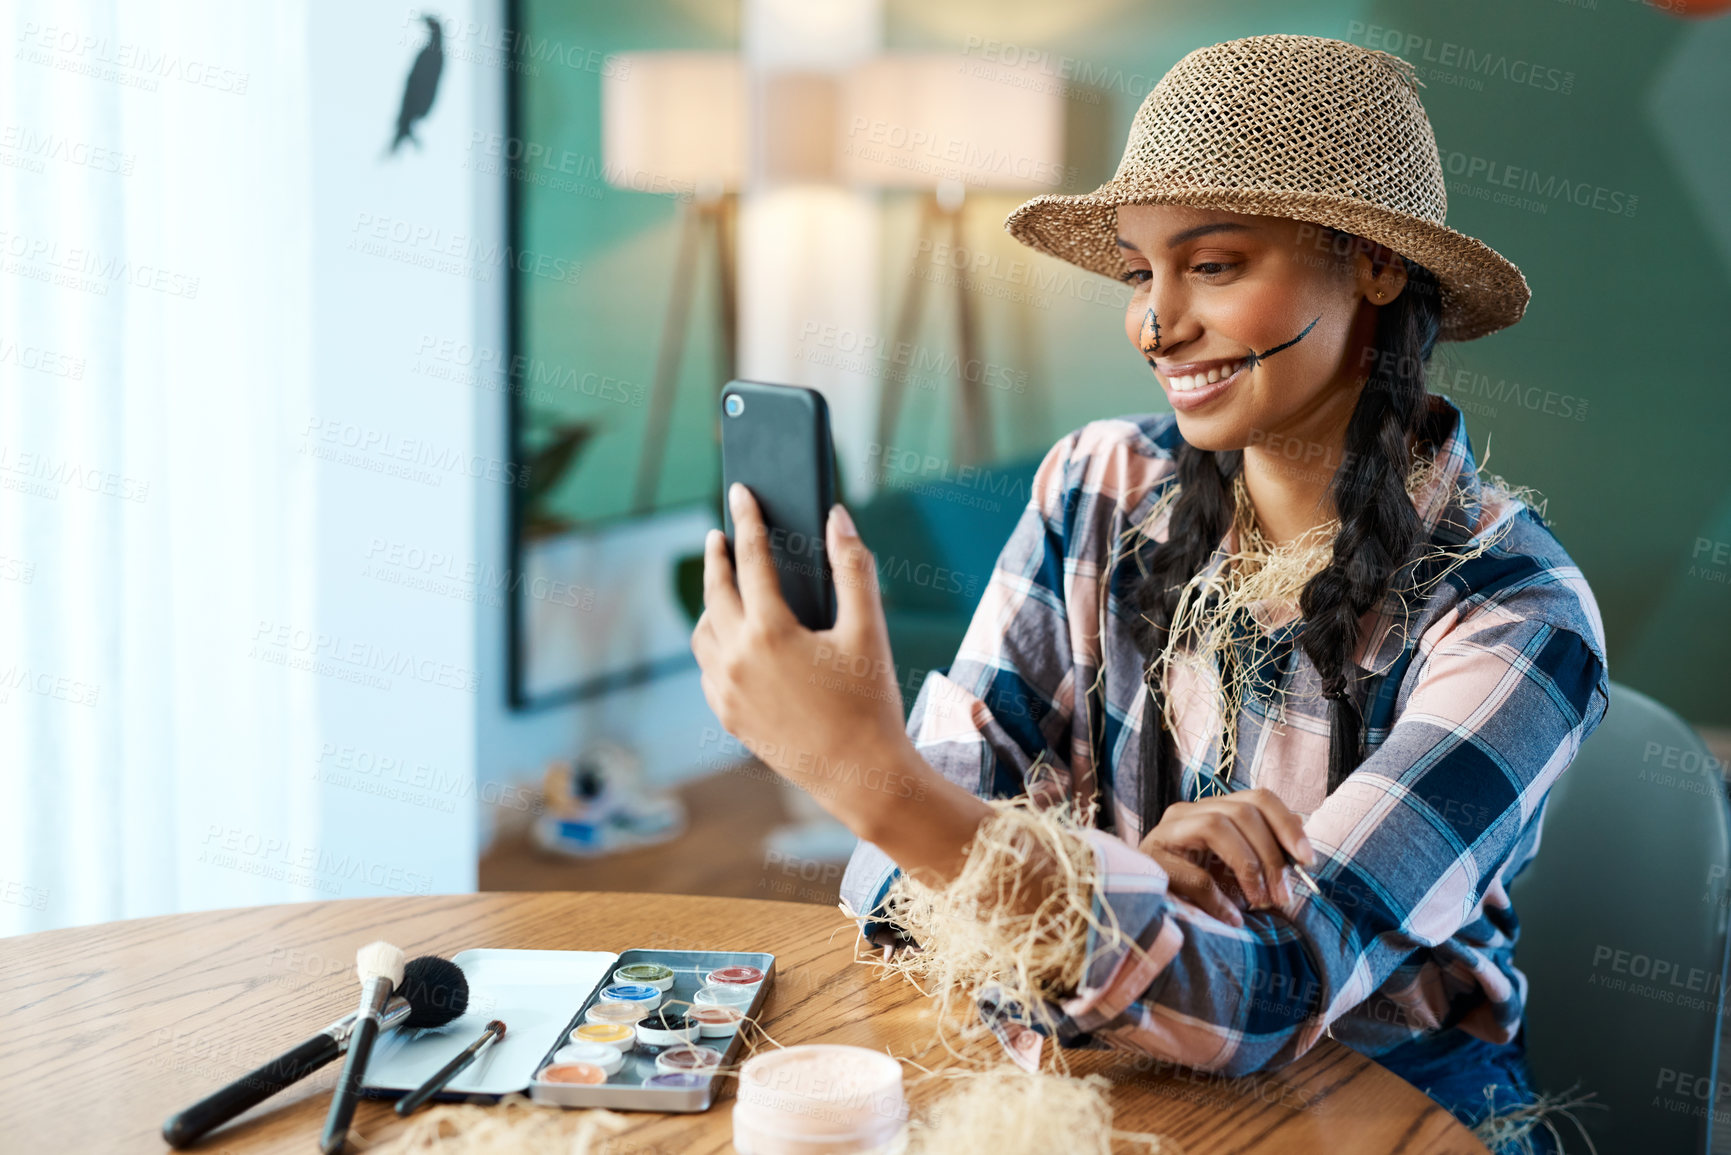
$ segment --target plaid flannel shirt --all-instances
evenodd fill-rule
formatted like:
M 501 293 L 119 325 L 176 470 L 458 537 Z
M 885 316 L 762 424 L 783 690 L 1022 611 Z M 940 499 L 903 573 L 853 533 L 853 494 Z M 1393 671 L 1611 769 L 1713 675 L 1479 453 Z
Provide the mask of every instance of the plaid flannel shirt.
M 1128 552 L 1166 539 L 1168 509 L 1138 545 L 1120 545 L 1174 480 L 1181 437 L 1171 413 L 1095 421 L 1059 440 L 1036 472 L 1029 504 L 1002 552 L 953 664 L 925 677 L 907 724 L 917 749 L 940 773 L 984 798 L 1028 793 L 1028 768 L 1042 757 L 1054 776 L 1039 789 L 1078 799 L 1110 798 L 1109 819 L 1088 832 L 1102 875 L 1094 910 L 1140 944 L 1145 958 L 1090 932 L 1082 984 L 1049 1007 L 1062 1046 L 1125 1046 L 1192 1067 L 1240 1075 L 1293 1062 L 1326 1033 L 1368 1055 L 1453 1025 L 1490 1042 L 1508 1042 L 1519 1028 L 1527 981 L 1512 959 L 1518 928 L 1507 885 L 1538 850 L 1546 794 L 1606 713 L 1609 689 L 1601 614 L 1583 575 L 1531 507 L 1481 485 L 1461 411 L 1446 396 L 1430 394 L 1430 421 L 1440 469 L 1414 503 L 1430 542 L 1454 549 L 1494 534 L 1497 543 L 1431 584 L 1422 600 L 1391 593 L 1362 619 L 1354 698 L 1367 724 L 1365 761 L 1325 798 L 1330 724 L 1316 669 L 1295 641 L 1298 608 L 1261 607 L 1267 654 L 1238 715 L 1237 755 L 1225 779 L 1230 789 L 1266 787 L 1299 815 L 1318 856 L 1318 898 L 1288 873 L 1295 900 L 1281 911 L 1247 911 L 1240 929 L 1169 893 L 1165 870 L 1138 849 L 1137 784 L 1146 692 L 1131 627 L 1138 566 Z M 1174 663 L 1170 686 L 1184 798 L 1194 799 L 1218 767 L 1223 725 L 1217 681 L 1202 682 Z M 877 846 L 861 842 L 841 885 L 867 937 L 881 942 L 883 901 L 898 868 Z M 1034 1044 L 1019 1014 L 982 997 L 980 1009 L 1014 1053 Z M 1256 685 L 1277 686 L 1287 696 L 1284 724 Z M 1215 568 L 1238 543 L 1229 530 L 1208 566 Z M 1424 569 L 1402 570 L 1409 588 Z

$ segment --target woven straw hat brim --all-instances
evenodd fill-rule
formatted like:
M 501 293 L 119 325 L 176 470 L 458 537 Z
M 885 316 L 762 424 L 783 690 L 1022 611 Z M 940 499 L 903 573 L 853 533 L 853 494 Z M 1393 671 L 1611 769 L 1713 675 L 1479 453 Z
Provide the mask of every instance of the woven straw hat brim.
M 1530 297 L 1529 284 L 1516 266 L 1482 242 L 1458 231 L 1347 198 L 1314 193 L 1230 189 L 1124 188 L 1111 180 L 1088 194 L 1042 194 L 1020 205 L 1005 221 L 1006 230 L 1025 245 L 1119 281 L 1130 271 L 1117 242 L 1116 207 L 1121 204 L 1181 204 L 1247 214 L 1289 218 L 1332 226 L 1377 241 L 1437 274 L 1441 303 L 1439 340 L 1464 341 L 1490 334 L 1520 321 Z
M 1521 319 L 1531 293 L 1518 268 L 1486 245 L 1446 226 L 1447 191 L 1440 156 L 1413 64 L 1386 52 L 1331 38 L 1270 33 L 1194 49 L 1174 65 L 1142 102 L 1132 123 L 1125 151 L 1112 178 L 1089 194 L 1039 194 L 1007 216 L 1004 227 L 1023 244 L 1120 281 L 1130 271 L 1118 247 L 1115 208 L 1121 204 L 1177 204 L 1324 224 L 1374 240 L 1437 274 L 1440 292 L 1439 339 L 1461 341 L 1492 333 Z

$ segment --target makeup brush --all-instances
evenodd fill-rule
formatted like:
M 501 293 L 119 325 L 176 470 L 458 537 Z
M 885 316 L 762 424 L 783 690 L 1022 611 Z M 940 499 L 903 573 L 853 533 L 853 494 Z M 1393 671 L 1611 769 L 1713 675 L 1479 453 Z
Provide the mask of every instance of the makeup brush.
M 502 1038 L 506 1032 L 506 1024 L 498 1019 L 489 1022 L 479 1037 L 420 1086 L 396 1103 L 394 1108 L 397 1114 L 406 1117 L 443 1089 L 459 1073 L 474 1062 L 481 1050 L 494 1040 Z
M 333 1155 L 342 1149 L 358 1102 L 361 1082 L 379 1026 L 379 1014 L 395 988 L 402 983 L 405 971 L 403 950 L 389 943 L 376 940 L 357 951 L 357 973 L 362 985 L 362 995 L 349 1048 L 338 1084 L 331 1103 L 320 1145 L 324 1155 Z
M 313 1073 L 347 1051 L 357 1017 L 353 1011 L 294 1048 L 269 1061 L 165 1121 L 161 1135 L 171 1147 L 184 1147 L 278 1092 Z M 380 1028 L 431 1029 L 447 1025 L 467 1011 L 468 985 L 460 967 L 444 958 L 427 954 L 406 963 L 401 991 L 388 1002 L 380 1020 Z
M 1291 853 L 1282 847 L 1283 854 L 1288 864 L 1294 869 L 1301 879 L 1318 898 L 1322 897 L 1322 892 L 1314 880 L 1304 867 L 1300 865 Z

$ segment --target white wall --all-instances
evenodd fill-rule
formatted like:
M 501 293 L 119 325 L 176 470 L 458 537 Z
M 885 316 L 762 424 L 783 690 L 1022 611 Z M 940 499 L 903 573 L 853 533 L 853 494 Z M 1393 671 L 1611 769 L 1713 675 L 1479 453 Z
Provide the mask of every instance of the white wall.
M 477 857 L 498 825 L 523 819 L 550 759 L 570 756 L 599 737 L 618 740 L 641 752 L 650 781 L 669 785 L 713 765 L 717 723 L 703 699 L 695 668 L 589 700 L 520 713 L 508 707 L 507 591 L 464 576 L 504 571 L 508 555 L 506 395 L 493 381 L 456 382 L 419 373 L 428 340 L 502 351 L 506 345 L 506 178 L 472 166 L 471 141 L 505 131 L 505 74 L 488 46 L 502 41 L 502 3 L 480 0 L 435 8 L 446 29 L 447 60 L 435 109 L 417 132 L 424 145 L 381 160 L 406 71 L 424 36 L 415 9 L 346 5 L 324 0 L 313 19 L 317 373 L 322 436 L 398 438 L 367 461 L 378 466 L 402 452 L 437 461 L 461 459 L 477 477 L 420 465 L 410 479 L 334 463 L 322 473 L 319 515 L 321 623 L 328 629 L 473 675 L 473 692 L 398 677 L 387 695 L 336 687 L 323 699 L 324 745 L 393 760 L 403 771 L 346 776 L 373 787 L 399 776 L 397 799 L 332 788 L 322 796 L 325 839 L 345 846 L 364 831 L 375 855 L 431 877 L 435 893 L 473 889 Z M 689 544 L 656 540 L 616 569 L 662 577 Z
M 341 662 L 319 685 L 321 847 L 378 863 L 343 895 L 473 890 L 477 849 L 473 822 L 475 717 L 484 691 L 476 657 L 475 609 L 463 582 L 449 580 L 476 551 L 475 516 L 480 494 L 499 489 L 502 458 L 477 442 L 473 391 L 415 373 L 417 350 L 430 338 L 468 339 L 474 331 L 477 298 L 500 293 L 506 268 L 477 230 L 476 180 L 462 167 L 484 77 L 474 63 L 451 61 L 443 72 L 434 111 L 417 129 L 422 143 L 386 157 L 405 77 L 426 33 L 407 7 L 319 1 L 309 19 L 312 130 L 314 399 L 302 449 L 317 457 L 317 628 L 340 642 L 332 653 L 386 656 L 388 689 L 347 681 Z M 468 18 L 462 3 L 439 7 L 447 21 Z

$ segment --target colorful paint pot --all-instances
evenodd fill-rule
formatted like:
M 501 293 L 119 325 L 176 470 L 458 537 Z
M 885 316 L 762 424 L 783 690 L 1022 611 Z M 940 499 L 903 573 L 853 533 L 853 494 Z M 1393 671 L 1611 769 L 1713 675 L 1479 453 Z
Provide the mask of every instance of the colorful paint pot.
M 652 1008 L 645 1008 L 641 1003 L 610 1000 L 594 1003 L 585 1012 L 585 1021 L 591 1023 L 613 1023 L 627 1025 L 633 1025 L 649 1014 Z
M 569 1044 L 559 1049 L 554 1055 L 552 1060 L 554 1064 L 585 1063 L 599 1067 L 609 1076 L 618 1072 L 624 1064 L 624 1054 L 617 1047 L 604 1043 L 586 1042 Z
M 612 976 L 615 983 L 650 986 L 664 993 L 673 987 L 675 976 L 673 970 L 661 964 L 649 963 L 639 963 L 624 966 L 617 969 Z
M 642 1084 L 646 1087 L 683 1090 L 702 1088 L 708 1080 L 709 1076 L 682 1072 L 660 1073 L 648 1077 Z
M 708 1005 L 732 1006 L 743 1009 L 751 1003 L 756 993 L 756 988 L 732 984 L 706 984 L 693 995 L 693 1003 L 699 1006 Z
M 717 984 L 755 987 L 761 984 L 765 976 L 761 969 L 746 965 L 736 965 L 709 971 L 704 978 L 707 984 Z
M 603 1068 L 591 1063 L 576 1062 L 553 1064 L 544 1069 L 539 1077 L 542 1082 L 563 1084 L 598 1085 L 606 1082 L 609 1073 Z
M 662 991 L 654 986 L 634 983 L 617 983 L 604 988 L 598 997 L 602 1001 L 612 1001 L 632 1003 L 643 1006 L 647 1010 L 654 1010 L 662 1001 Z
M 733 1034 L 738 1030 L 744 1018 L 744 1013 L 738 1006 L 724 1005 L 693 1006 L 686 1016 L 698 1024 L 700 1037 L 719 1037 Z
M 700 1024 L 691 1018 L 664 1007 L 637 1024 L 638 1042 L 646 1046 L 672 1046 L 693 1043 L 700 1033 Z
M 634 1026 L 612 1023 L 587 1023 L 572 1030 L 569 1037 L 572 1044 L 597 1043 L 608 1045 L 623 1053 L 631 1050 L 635 1046 L 636 1034 Z
M 702 1073 L 715 1070 L 722 1064 L 722 1053 L 713 1047 L 686 1045 L 671 1048 L 656 1056 L 656 1073 Z

